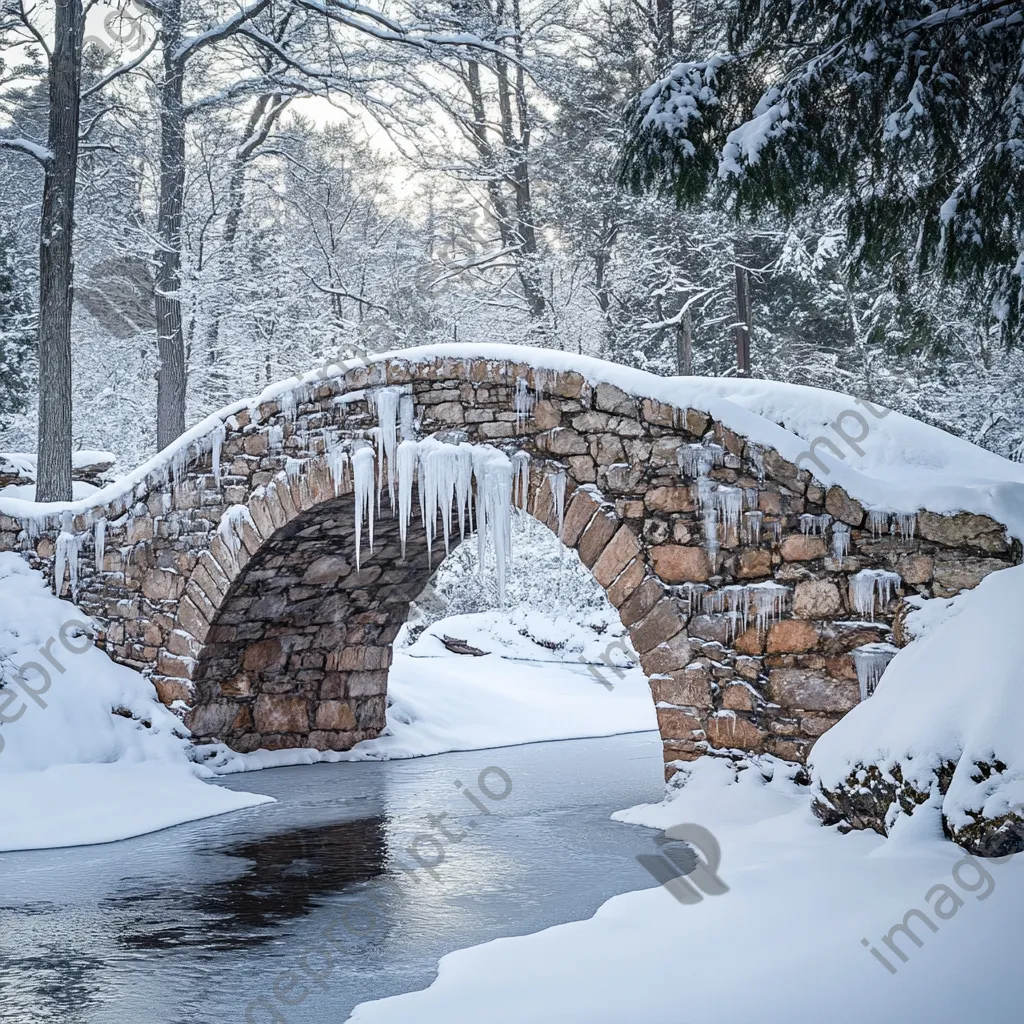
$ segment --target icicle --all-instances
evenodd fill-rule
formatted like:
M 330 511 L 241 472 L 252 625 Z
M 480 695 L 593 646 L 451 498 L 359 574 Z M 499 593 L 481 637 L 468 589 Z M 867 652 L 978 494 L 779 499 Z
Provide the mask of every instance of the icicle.
M 528 500 L 530 465 L 530 457 L 528 452 L 520 450 L 512 457 L 513 471 L 513 501 L 522 510 L 526 511 Z
M 275 451 L 281 449 L 283 445 L 284 433 L 284 429 L 282 425 L 270 425 L 268 433 L 268 442 L 270 449 Z
M 395 454 L 397 442 L 399 407 L 403 391 L 397 387 L 386 387 L 371 393 L 368 397 L 375 409 L 378 421 L 377 442 L 378 488 L 378 509 L 379 507 L 386 460 L 388 491 L 393 513 L 395 508 L 395 485 L 396 475 Z
M 702 510 L 708 508 L 715 509 L 714 495 L 717 485 L 714 481 L 707 477 L 702 476 L 697 478 L 695 485 L 693 485 L 693 494 L 694 500 L 697 510 Z
M 547 381 L 547 371 L 542 368 L 534 368 L 534 389 L 537 401 L 543 400 L 546 391 Z M 557 382 L 557 373 L 554 380 Z
M 562 541 L 564 520 L 564 503 L 566 484 L 566 474 L 563 469 L 547 474 L 547 480 L 552 496 L 558 524 L 557 537 Z M 563 550 L 560 548 L 560 557 Z
M 846 557 L 850 550 L 851 534 L 851 528 L 845 523 L 838 522 L 834 524 L 832 534 L 832 552 L 835 559 L 840 560 Z
M 862 615 L 869 616 L 873 622 L 875 615 L 876 597 L 882 608 L 890 601 L 901 581 L 900 574 L 880 569 L 864 569 L 851 578 L 850 584 L 854 608 Z
M 405 559 L 407 533 L 412 511 L 412 491 L 418 458 L 418 446 L 416 441 L 406 438 L 397 446 L 396 457 L 396 469 L 398 488 L 398 505 L 399 527 L 402 559 Z
M 756 547 L 760 545 L 760 537 L 763 515 L 762 511 L 749 511 L 744 513 L 744 518 L 746 525 L 746 531 L 749 543 Z
M 757 629 L 762 632 L 766 631 L 770 622 L 779 620 L 784 612 L 789 595 L 789 589 L 772 581 L 749 585 L 746 590 L 753 599 Z
M 343 485 L 345 468 L 349 462 L 349 454 L 336 446 L 327 450 L 327 461 L 333 484 L 335 496 L 339 496 Z
M 458 506 L 460 537 L 464 539 L 465 533 L 464 520 L 471 531 L 473 526 L 472 511 L 472 483 L 474 468 L 474 461 L 473 446 L 467 442 L 462 442 L 459 446 L 458 472 L 456 482 L 456 498 Z M 528 479 L 528 468 L 526 472 Z
M 677 450 L 677 462 L 683 475 L 691 477 L 701 477 L 706 475 L 712 467 L 722 465 L 724 461 L 724 448 L 717 444 L 709 442 L 681 445 Z
M 243 522 L 248 522 L 255 530 L 255 525 L 246 506 L 239 504 L 235 504 L 226 509 L 218 525 L 218 533 L 233 553 L 237 553 L 241 547 L 241 530 Z
M 72 530 L 72 516 L 70 512 L 63 512 L 61 516 L 61 527 L 55 545 L 54 576 L 55 596 L 60 597 L 66 572 L 70 568 L 70 584 L 73 598 L 76 589 L 77 579 L 77 555 L 76 538 Z
M 399 412 L 401 435 L 403 439 L 413 439 L 415 434 L 414 403 L 413 395 L 408 392 L 403 392 L 400 399 Z
M 878 539 L 885 534 L 889 532 L 889 512 L 871 510 L 868 513 L 868 521 L 873 539 Z
M 171 473 L 174 483 L 177 484 L 183 478 L 187 461 L 188 451 L 188 444 L 180 444 L 174 451 L 172 455 L 171 468 Z
M 686 601 L 688 615 L 694 614 L 699 605 L 699 601 L 706 592 L 710 590 L 709 585 L 697 583 L 688 582 L 678 586 L 677 591 L 682 599 Z
M 704 509 L 702 518 L 705 549 L 713 556 L 720 549 L 720 542 L 718 534 L 718 516 L 717 509 L 709 503 Z
M 95 522 L 94 527 L 95 562 L 97 571 L 103 571 L 103 565 L 105 548 L 106 526 L 107 524 L 106 519 L 102 517 Z
M 757 488 L 745 488 L 743 493 L 744 495 L 744 508 L 751 511 L 757 511 L 759 507 L 759 492 Z
M 488 540 L 494 548 L 496 580 L 500 604 L 504 605 L 508 558 L 511 545 L 511 506 L 512 464 L 504 454 L 490 446 L 474 449 L 474 469 L 477 481 L 477 524 L 481 569 L 483 569 L 485 547 Z
M 516 427 L 518 432 L 533 414 L 535 403 L 535 396 L 529 389 L 526 379 L 522 377 L 517 377 L 514 392 L 514 407 L 516 415 Z
M 351 457 L 355 498 L 355 546 L 357 572 L 361 566 L 361 543 L 362 521 L 365 513 L 368 521 L 369 545 L 371 553 L 373 546 L 374 510 L 373 492 L 374 488 L 374 452 L 370 446 L 355 449 Z
M 716 505 L 726 530 L 731 529 L 738 529 L 743 505 L 743 493 L 742 489 L 735 487 L 719 486 L 715 494 Z
M 912 540 L 915 534 L 917 518 L 915 513 L 896 513 L 895 516 L 897 528 L 902 539 L 908 540 Z
M 896 647 L 887 643 L 871 643 L 854 649 L 853 653 L 856 673 L 858 678 L 861 701 L 865 700 L 873 694 L 887 666 L 899 651 Z
M 782 530 L 782 522 L 779 520 L 770 520 L 763 523 L 773 542 L 777 544 L 781 540 Z
M 221 452 L 223 443 L 226 437 L 226 425 L 223 423 L 219 423 L 210 434 L 211 446 L 211 472 L 216 485 L 220 486 L 221 468 Z
M 291 389 L 284 392 L 280 395 L 278 400 L 281 413 L 285 422 L 293 422 L 297 413 L 298 400 L 298 396 L 295 389 Z
M 820 536 L 824 537 L 826 531 L 832 520 L 831 515 L 827 514 L 818 515 L 808 514 L 804 513 L 799 516 L 800 528 L 803 535 Z
M 285 463 L 285 469 L 286 475 L 289 481 L 296 479 L 299 475 L 305 460 L 296 459 L 291 457 L 287 457 Z
M 747 457 L 749 462 L 757 474 L 759 482 L 764 482 L 765 476 L 765 469 L 762 450 L 758 447 L 748 442 L 746 452 Z

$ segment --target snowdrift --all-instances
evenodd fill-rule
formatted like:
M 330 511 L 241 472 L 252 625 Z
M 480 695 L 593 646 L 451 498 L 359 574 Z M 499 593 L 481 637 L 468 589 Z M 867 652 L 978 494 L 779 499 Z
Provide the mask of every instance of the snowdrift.
M 1019 626 L 1024 591 L 1024 565 L 992 573 L 974 589 L 949 600 L 910 599 L 916 609 L 907 616 L 907 628 L 917 638 L 893 658 L 874 693 L 817 741 L 810 754 L 816 813 L 826 821 L 890 834 L 906 816 L 933 818 L 935 827 L 975 854 L 999 856 L 1024 850 L 1024 818 L 1011 810 L 1024 800 L 1024 632 Z
M 107 842 L 268 801 L 266 797 L 234 792 L 201 781 L 212 773 L 190 763 L 188 733 L 175 716 L 157 700 L 153 686 L 138 673 L 116 664 L 94 646 L 88 634 L 96 632 L 88 617 L 71 603 L 54 597 L 42 577 L 14 553 L 0 553 L 0 716 L 0 786 L 5 804 L 0 821 L 0 851 Z

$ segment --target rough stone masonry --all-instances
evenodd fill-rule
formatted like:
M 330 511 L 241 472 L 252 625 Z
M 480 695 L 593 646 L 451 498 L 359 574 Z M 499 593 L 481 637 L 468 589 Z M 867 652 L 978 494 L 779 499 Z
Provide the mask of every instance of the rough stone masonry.
M 352 480 L 337 474 L 331 452 L 377 427 L 373 390 L 398 385 L 410 396 L 418 437 L 433 434 L 530 454 L 529 512 L 555 530 L 558 522 L 547 474 L 564 469 L 567 481 L 562 538 L 596 577 L 619 613 L 648 676 L 664 744 L 666 772 L 708 750 L 762 752 L 801 762 L 815 740 L 861 700 L 855 650 L 888 641 L 901 642 L 901 597 L 952 595 L 1022 557 L 1000 523 L 973 514 L 939 515 L 923 509 L 900 531 L 835 486 L 826 490 L 809 473 L 733 432 L 698 409 L 679 409 L 627 394 L 613 385 L 503 360 L 438 358 L 413 364 L 396 357 L 352 369 L 226 417 L 214 441 L 200 439 L 178 457 L 173 473 L 155 473 L 101 510 L 32 523 L 0 515 L 0 550 L 20 550 L 50 576 L 78 553 L 74 597 L 106 629 L 99 640 L 113 659 L 150 674 L 162 701 L 179 709 L 198 740 L 220 740 L 237 750 L 307 746 L 343 750 L 383 729 L 391 645 L 413 601 L 444 555 L 437 541 L 429 558 L 424 533 L 414 517 L 404 561 L 385 497 L 372 552 L 355 571 Z M 893 586 L 882 590 L 866 615 L 855 578 L 865 570 L 884 570 Z M 725 510 L 709 540 L 708 507 L 717 500 Z M 767 593 L 775 610 L 761 615 L 752 606 Z M 102 535 L 102 564 L 96 567 L 96 540 Z

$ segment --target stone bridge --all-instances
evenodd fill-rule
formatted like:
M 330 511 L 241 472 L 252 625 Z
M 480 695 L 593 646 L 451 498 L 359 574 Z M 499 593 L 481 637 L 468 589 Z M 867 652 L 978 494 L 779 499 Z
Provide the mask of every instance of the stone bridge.
M 486 520 L 497 538 L 511 488 L 532 515 L 557 531 L 607 592 L 650 679 L 668 769 L 707 750 L 763 752 L 802 761 L 813 741 L 865 696 L 900 640 L 900 600 L 904 595 L 949 596 L 1021 557 L 1002 525 L 984 516 L 870 512 L 838 486 L 828 488 L 770 448 L 747 439 L 705 412 L 621 389 L 621 368 L 589 361 L 587 372 L 541 365 L 534 350 L 502 349 L 500 358 L 460 358 L 429 352 L 332 367 L 273 389 L 212 417 L 125 481 L 63 510 L 31 505 L 32 518 L 0 515 L 0 550 L 21 550 L 101 625 L 98 642 L 117 661 L 149 674 L 162 701 L 179 710 L 199 741 L 219 740 L 238 750 L 308 746 L 343 750 L 383 729 L 391 645 L 410 607 L 444 557 L 440 509 L 471 487 L 469 529 Z M 486 453 L 497 483 L 484 489 L 481 462 L 471 479 L 466 442 Z M 441 457 L 433 479 L 424 470 L 432 442 L 398 443 L 432 436 Z M 366 518 L 383 490 L 371 544 Z M 400 514 L 392 514 L 389 493 L 395 487 Z M 360 553 L 356 553 L 356 516 L 362 519 Z

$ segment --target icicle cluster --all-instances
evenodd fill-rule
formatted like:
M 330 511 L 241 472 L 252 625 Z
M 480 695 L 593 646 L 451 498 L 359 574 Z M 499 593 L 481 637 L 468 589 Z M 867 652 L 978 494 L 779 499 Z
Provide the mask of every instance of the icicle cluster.
M 700 601 L 703 595 L 711 589 L 709 585 L 697 583 L 687 582 L 673 588 L 673 593 L 686 603 L 686 611 L 688 615 L 694 614 L 698 609 Z
M 747 542 L 755 547 L 759 546 L 763 515 L 762 511 L 746 511 L 744 515 L 745 530 Z
M 420 512 L 429 553 L 435 540 L 439 515 L 445 550 L 448 554 L 453 534 L 453 506 L 457 517 L 460 540 L 475 523 L 482 570 L 488 548 L 494 552 L 494 568 L 499 598 L 503 602 L 511 545 L 511 515 L 513 480 L 517 480 L 523 502 L 528 484 L 529 461 L 518 459 L 514 472 L 513 461 L 490 445 L 451 444 L 432 437 L 417 441 L 405 438 L 396 446 L 393 458 L 401 550 L 404 558 L 412 507 L 413 486 L 418 488 Z M 381 467 L 373 446 L 366 444 L 353 450 L 350 460 L 355 501 L 356 569 L 361 569 L 363 522 L 367 522 L 369 547 L 372 552 L 375 514 L 374 489 L 380 492 Z M 548 476 L 561 521 L 565 481 L 564 472 Z M 477 483 L 475 511 L 473 505 L 473 480 Z M 377 448 L 388 458 L 383 442 Z
M 856 673 L 858 678 L 861 701 L 865 700 L 873 694 L 887 666 L 899 651 L 896 647 L 887 643 L 871 643 L 854 649 L 853 653 Z
M 917 522 L 917 518 L 916 513 L 895 513 L 896 526 L 902 539 L 911 540 L 915 534 Z
M 870 510 L 868 513 L 868 523 L 873 539 L 879 539 L 889 532 L 889 513 L 884 511 Z
M 851 529 L 849 525 L 837 521 L 833 526 L 832 533 L 832 553 L 834 558 L 838 560 L 845 558 L 848 554 L 850 549 L 851 535 Z
M 722 446 L 706 439 L 703 442 L 683 445 L 677 449 L 677 461 L 681 472 L 684 476 L 693 478 L 706 477 L 712 467 L 723 465 L 725 452 Z
M 853 603 L 856 610 L 863 616 L 867 616 L 873 621 L 875 616 L 876 598 L 880 606 L 884 607 L 892 598 L 902 579 L 898 573 L 877 569 L 864 569 L 852 577 L 850 583 Z
M 86 535 L 76 535 L 73 530 L 73 516 L 68 510 L 61 514 L 61 529 L 55 543 L 54 573 L 55 595 L 60 596 L 65 576 L 67 573 L 73 600 L 77 595 L 79 554 Z
M 825 537 L 828 528 L 832 521 L 832 516 L 826 513 L 820 515 L 806 514 L 799 515 L 801 534 L 806 535 Z
M 211 447 L 211 470 L 215 483 L 219 488 L 221 473 L 221 452 L 224 441 L 226 437 L 226 425 L 221 423 L 210 433 Z
M 521 430 L 533 413 L 535 405 L 535 395 L 530 389 L 525 378 L 517 376 L 514 392 L 514 408 L 516 415 L 516 423 L 517 431 Z
M 726 614 L 730 620 L 730 637 L 748 629 L 752 609 L 758 630 L 764 632 L 771 622 L 779 620 L 784 612 L 790 595 L 789 588 L 769 581 L 763 583 L 728 586 L 709 592 L 707 587 L 702 593 L 702 608 L 706 614 Z

